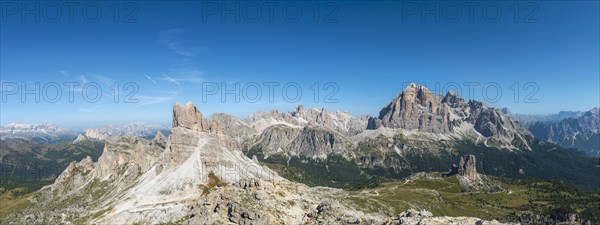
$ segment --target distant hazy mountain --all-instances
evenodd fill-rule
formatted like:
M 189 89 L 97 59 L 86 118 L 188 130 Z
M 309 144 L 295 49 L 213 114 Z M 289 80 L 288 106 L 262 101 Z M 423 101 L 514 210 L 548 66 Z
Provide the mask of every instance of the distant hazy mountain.
M 110 138 L 117 139 L 121 136 L 129 136 L 140 137 L 148 139 L 154 138 L 158 131 L 164 134 L 168 135 L 169 131 L 168 126 L 164 125 L 152 124 L 148 124 L 139 122 L 122 125 L 111 125 L 94 128 L 90 128 L 86 129 L 84 133 L 79 135 L 75 141 L 76 142 L 90 138 L 100 140 L 106 140 Z
M 566 118 L 561 120 L 551 122 L 545 121 L 531 122 L 527 124 L 528 129 L 538 138 L 542 140 L 557 144 L 564 147 L 571 148 L 576 148 L 583 152 L 592 156 L 600 156 L 600 111 L 597 107 L 584 113 L 576 113 L 580 116 Z
M 74 139 L 77 136 L 74 132 L 68 129 L 60 127 L 55 124 L 45 124 L 35 125 L 18 122 L 14 122 L 4 126 L 0 126 L 0 139 L 2 140 L 10 138 L 18 138 L 28 140 L 33 142 L 42 144 L 45 143 L 52 143 Z
M 556 122 L 569 118 L 574 118 L 582 116 L 585 112 L 575 111 L 561 111 L 555 114 L 510 114 L 510 111 L 506 111 L 507 113 L 515 119 L 523 124 L 527 125 L 532 123 L 541 122 Z

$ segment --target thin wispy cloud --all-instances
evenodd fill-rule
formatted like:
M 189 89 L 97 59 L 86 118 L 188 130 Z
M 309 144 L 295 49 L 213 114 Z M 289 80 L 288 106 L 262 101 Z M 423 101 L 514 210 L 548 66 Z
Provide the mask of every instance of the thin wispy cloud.
M 180 83 L 175 79 L 167 75 L 165 75 L 165 76 L 161 78 L 161 79 L 173 84 L 180 85 L 182 84 Z
M 202 72 L 194 66 L 185 64 L 186 65 L 181 65 L 174 67 L 169 68 L 167 73 L 162 73 L 163 77 L 159 79 L 178 85 L 183 84 L 200 84 L 206 81 L 203 76 Z
M 136 106 L 143 106 L 156 104 L 171 100 L 175 98 L 175 96 L 138 96 L 137 99 L 139 99 L 139 104 Z
M 97 80 L 105 85 L 109 86 L 114 84 L 115 83 L 114 80 L 106 76 L 96 74 L 92 74 L 92 77 L 96 80 Z
M 204 50 L 202 47 L 196 46 L 192 44 L 186 44 L 185 40 L 185 36 L 191 33 L 193 31 L 189 29 L 178 28 L 180 29 L 174 29 L 165 31 L 160 34 L 159 39 L 159 43 L 165 45 L 168 49 L 177 54 L 188 57 L 192 57 L 196 56 Z
M 81 83 L 87 83 L 89 82 L 85 75 L 80 75 L 78 78 Z
M 143 75 L 149 80 L 155 84 L 157 84 L 157 82 L 149 76 L 146 74 Z
M 71 76 L 70 75 L 67 71 L 63 70 L 59 70 L 58 72 L 63 75 L 67 77 Z

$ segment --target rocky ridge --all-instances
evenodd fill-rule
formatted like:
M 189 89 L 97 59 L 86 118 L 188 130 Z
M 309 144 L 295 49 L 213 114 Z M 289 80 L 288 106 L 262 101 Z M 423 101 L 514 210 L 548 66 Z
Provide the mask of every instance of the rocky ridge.
M 174 125 L 164 149 L 159 145 L 161 137 L 158 133 L 153 140 L 125 136 L 115 141 L 107 141 L 104 152 L 97 162 L 87 158 L 68 167 L 53 184 L 42 189 L 30 199 L 37 203 L 17 213 L 9 215 L 5 221 L 10 224 L 37 224 L 60 223 L 66 224 L 95 223 L 103 224 L 181 222 L 193 224 L 204 223 L 264 224 L 269 223 L 298 224 L 329 224 L 333 223 L 352 224 L 400 224 L 406 216 L 392 217 L 375 213 L 364 213 L 330 197 L 343 190 L 319 187 L 313 188 L 284 179 L 269 169 L 243 155 L 242 151 L 228 147 L 240 145 L 235 138 L 220 133 L 230 125 L 209 123 L 195 106 L 189 103 L 184 107 L 180 104 L 174 105 L 173 116 Z M 326 149 L 334 149 L 330 135 L 309 132 L 303 138 L 291 140 L 290 145 L 304 146 L 308 139 L 329 143 L 322 147 Z M 422 221 L 437 221 L 441 224 L 453 224 L 476 223 L 481 220 L 474 218 L 438 218 L 427 215 Z
M 303 127 L 309 125 L 323 127 L 349 136 L 357 134 L 361 132 L 366 128 L 367 122 L 367 116 L 360 116 L 356 117 L 344 112 L 330 112 L 324 108 L 320 109 L 313 108 L 311 109 L 306 109 L 301 104 L 292 112 L 279 112 L 277 109 L 269 112 L 259 112 L 251 114 L 245 118 L 246 122 L 257 131 L 261 132 L 268 127 L 278 124 L 283 124 L 292 127 Z
M 557 144 L 564 147 L 571 148 L 577 148 L 589 155 L 594 156 L 600 156 L 600 109 L 596 107 L 584 113 L 579 117 L 572 117 L 553 122 L 534 122 L 528 124 L 528 129 L 538 138 L 542 140 Z

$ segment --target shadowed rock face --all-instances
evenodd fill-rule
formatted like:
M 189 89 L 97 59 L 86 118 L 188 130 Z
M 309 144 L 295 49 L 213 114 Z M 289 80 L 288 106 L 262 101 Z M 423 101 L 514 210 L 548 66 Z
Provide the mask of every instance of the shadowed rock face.
M 184 107 L 181 103 L 177 102 L 173 108 L 173 122 L 172 126 L 173 128 L 177 127 L 181 127 L 193 130 L 200 131 L 209 131 L 209 126 L 207 120 L 203 116 L 201 112 L 189 101 Z
M 328 155 L 340 155 L 348 157 L 349 153 L 348 151 L 350 142 L 346 137 L 336 132 L 314 126 L 307 126 L 303 128 L 295 128 L 281 124 L 277 124 L 266 129 L 252 141 L 249 147 L 255 147 L 260 149 L 265 156 L 275 155 L 279 154 L 289 156 L 302 156 L 312 158 L 317 158 L 326 159 Z
M 573 148 L 577 148 L 591 156 L 600 156 L 600 108 L 594 108 L 591 110 L 584 113 L 581 117 L 568 118 L 555 122 L 538 122 L 527 124 L 530 131 L 539 139 L 560 145 L 564 147 Z
M 462 157 L 461 158 L 458 170 L 458 174 L 468 179 L 469 180 L 474 180 L 478 179 L 478 177 L 476 167 L 476 159 L 474 155 L 466 155 Z

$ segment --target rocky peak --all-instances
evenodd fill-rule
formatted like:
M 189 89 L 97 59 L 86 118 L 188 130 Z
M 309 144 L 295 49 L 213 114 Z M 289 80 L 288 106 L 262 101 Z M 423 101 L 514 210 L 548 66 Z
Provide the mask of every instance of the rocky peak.
M 166 141 L 166 136 L 163 135 L 165 134 L 161 134 L 163 133 L 159 130 L 158 132 L 157 130 L 156 136 L 155 134 L 154 140 L 160 141 L 161 142 Z
M 501 112 L 504 114 L 512 117 L 513 114 L 512 113 L 509 108 L 505 107 L 501 109 Z
M 294 116 L 295 115 L 300 115 L 304 114 L 305 110 L 304 111 L 304 106 L 302 105 L 298 105 L 296 108 Z
M 402 92 L 401 95 L 406 101 L 411 102 L 416 102 L 422 105 L 427 106 L 429 102 L 435 100 L 435 96 L 429 89 L 424 86 L 418 85 L 414 83 L 410 83 Z
M 458 169 L 458 173 L 459 175 L 464 177 L 469 180 L 474 180 L 478 179 L 478 176 L 476 168 L 476 160 L 475 155 L 465 155 L 461 157 L 460 162 Z
M 319 124 L 327 125 L 331 122 L 330 119 L 328 111 L 324 108 L 322 108 L 320 112 L 317 116 L 316 119 L 316 123 Z
M 167 144 L 168 140 L 166 136 L 159 130 L 158 130 L 154 138 L 153 139 L 154 142 L 158 144 L 162 147 L 164 148 Z
M 202 114 L 199 110 L 193 103 L 189 102 L 184 106 L 178 101 L 173 108 L 173 123 L 172 128 L 181 127 L 193 130 L 200 131 L 208 131 L 209 129 L 208 123 Z
M 526 149 L 531 150 L 530 143 L 533 139 L 531 133 L 504 112 L 499 109 L 488 107 L 481 102 L 472 100 L 467 102 L 455 92 L 450 91 L 444 96 L 434 94 L 426 88 L 413 83 L 406 87 L 399 96 L 394 99 L 380 111 L 379 117 L 375 118 L 371 117 L 368 121 L 367 129 L 377 129 L 381 127 L 442 134 L 457 134 L 461 136 L 467 134 L 477 142 L 489 146 L 508 149 Z
M 55 181 L 55 183 L 61 183 L 66 181 L 69 177 L 73 176 L 74 171 L 78 170 L 82 172 L 86 173 L 90 171 L 94 168 L 94 163 L 91 157 L 87 155 L 87 157 L 83 159 L 79 162 L 71 162 L 69 165 L 60 175 Z
M 109 135 L 106 133 L 100 132 L 96 129 L 91 128 L 87 128 L 85 131 L 85 135 L 86 137 L 100 140 L 104 140 L 108 139 Z
M 379 128 L 376 126 L 382 126 L 390 128 L 399 128 L 439 133 L 444 133 L 450 131 L 450 127 L 448 123 L 449 119 L 450 111 L 447 105 L 442 104 L 438 96 L 425 87 L 412 83 L 404 89 L 401 94 L 390 102 L 381 110 L 378 118 L 369 120 L 369 129 L 374 129 Z
M 452 91 L 448 91 L 447 93 L 442 100 L 442 103 L 445 103 L 454 108 L 459 107 L 462 105 L 464 105 L 465 101 L 463 98 L 456 93 Z
M 596 116 L 596 117 L 600 115 L 600 109 L 598 107 L 594 107 L 594 108 L 584 114 L 584 116 Z

